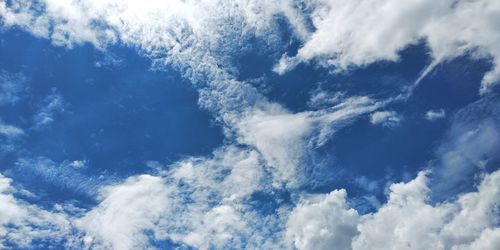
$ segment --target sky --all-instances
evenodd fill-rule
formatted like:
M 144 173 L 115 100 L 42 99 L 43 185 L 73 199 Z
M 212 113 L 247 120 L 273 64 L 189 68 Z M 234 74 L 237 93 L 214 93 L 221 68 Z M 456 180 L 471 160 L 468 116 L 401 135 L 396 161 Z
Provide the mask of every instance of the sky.
M 0 0 L 0 249 L 350 249 L 500 249 L 500 46 L 500 0 L 281 0 L 160 0 Z

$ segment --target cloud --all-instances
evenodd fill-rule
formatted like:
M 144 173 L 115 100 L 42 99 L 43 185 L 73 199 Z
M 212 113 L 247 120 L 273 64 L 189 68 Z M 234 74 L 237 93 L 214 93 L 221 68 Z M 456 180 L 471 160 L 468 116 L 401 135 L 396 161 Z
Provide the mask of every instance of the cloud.
M 494 211 L 500 203 L 500 191 L 498 187 L 500 180 L 500 170 L 484 177 L 476 192 L 461 194 L 454 201 L 441 203 L 433 205 L 427 203 L 429 189 L 427 185 L 427 178 L 425 172 L 420 173 L 417 178 L 407 183 L 393 184 L 390 188 L 389 200 L 376 213 L 364 216 L 358 226 L 359 234 L 353 240 L 353 249 L 400 249 L 404 248 L 423 249 L 449 249 L 462 248 L 469 249 L 485 234 L 489 234 L 493 230 L 498 230 L 497 226 L 498 218 Z M 484 245 L 493 244 L 489 242 Z
M 98 206 L 94 208 L 83 217 L 76 220 L 76 225 L 85 233 L 84 242 L 88 247 L 95 246 L 104 247 L 108 249 L 144 249 L 148 246 L 149 240 L 145 232 L 152 229 L 153 233 L 156 225 L 162 215 L 170 212 L 169 210 L 170 206 L 168 196 L 170 191 L 161 177 L 156 177 L 148 175 L 142 175 L 129 178 L 124 182 L 117 185 L 104 187 L 100 192 L 100 197 L 101 201 Z
M 0 174 L 0 247 L 12 246 L 12 245 L 24 248 L 31 248 L 34 240 L 40 240 L 39 247 L 43 247 L 45 243 L 49 245 L 58 244 L 63 245 L 65 241 L 70 242 L 71 223 L 66 213 L 62 211 L 47 211 L 35 205 L 32 205 L 21 200 L 17 199 L 15 195 L 19 192 L 12 184 L 12 180 Z
M 85 160 L 74 160 L 67 164 L 70 166 L 76 169 L 80 169 L 85 168 L 88 166 L 88 162 Z
M 237 136 L 237 141 L 242 144 L 250 145 L 256 148 L 272 169 L 277 187 L 281 183 L 285 183 L 291 188 L 301 186 L 305 180 L 312 181 L 304 174 L 314 172 L 315 168 L 307 169 L 307 158 L 314 149 L 322 146 L 330 137 L 334 133 L 352 122 L 362 115 L 374 111 L 384 104 L 365 97 L 349 97 L 334 106 L 316 111 L 308 111 L 297 113 L 291 113 L 277 105 L 268 105 L 266 109 L 253 109 L 237 120 L 236 126 Z
M 451 118 L 452 124 L 446 136 L 436 150 L 437 160 L 433 164 L 435 167 L 435 189 L 439 189 L 444 196 L 457 190 L 463 190 L 465 187 L 478 172 L 496 168 L 500 160 L 497 152 L 500 150 L 500 133 L 499 129 L 500 121 L 500 111 L 499 107 L 500 99 L 496 94 L 489 94 L 477 101 L 461 109 Z
M 425 200 L 429 191 L 425 173 L 421 173 L 414 181 L 392 185 L 388 202 L 371 215 L 362 215 L 347 205 L 345 191 L 335 191 L 310 199 L 302 197 L 294 209 L 295 196 L 304 179 L 314 171 L 318 180 L 327 179 L 321 169 L 306 160 L 337 131 L 362 116 L 371 113 L 377 124 L 399 122 L 392 110 L 378 112 L 388 101 L 373 100 L 365 96 L 341 97 L 334 101 L 320 102 L 322 107 L 312 111 L 292 112 L 268 99 L 249 83 L 237 80 L 230 67 L 231 55 L 236 54 L 251 37 L 258 37 L 271 44 L 279 40 L 273 21 L 277 15 L 285 15 L 299 36 L 306 41 L 296 57 L 285 57 L 281 70 L 285 70 L 288 65 L 320 58 L 341 69 L 354 65 L 365 65 L 380 60 L 397 60 L 397 51 L 426 37 L 435 60 L 443 61 L 473 50 L 476 57 L 483 57 L 482 52 L 495 56 L 493 38 L 495 27 L 488 26 L 488 36 L 474 25 L 494 15 L 475 2 L 458 2 L 450 12 L 448 2 L 414 1 L 403 5 L 395 1 L 388 1 L 380 8 L 381 1 L 334 2 L 310 1 L 314 8 L 303 12 L 291 1 L 120 1 L 116 0 L 67 2 L 50 0 L 32 2 L 14 1 L 0 3 L 0 17 L 5 27 L 20 27 L 38 36 L 50 39 L 53 44 L 70 47 L 83 43 L 90 43 L 100 49 L 117 42 L 133 47 L 152 60 L 155 67 L 174 66 L 199 89 L 199 105 L 212 112 L 217 122 L 223 126 L 227 141 L 209 157 L 193 157 L 177 162 L 155 174 L 132 176 L 121 182 L 84 186 L 84 191 L 99 193 L 98 205 L 81 216 L 62 215 L 65 222 L 77 226 L 60 225 L 76 231 L 71 233 L 72 242 L 95 248 L 148 248 L 152 241 L 166 240 L 196 248 L 241 248 L 326 247 L 325 243 L 337 242 L 346 248 L 352 240 L 355 248 L 380 246 L 398 248 L 410 245 L 425 247 L 431 239 L 445 246 L 466 247 L 482 243 L 479 239 L 494 240 L 497 234 L 494 222 L 497 216 L 488 212 L 498 203 L 498 172 L 485 176 L 477 192 L 466 193 L 447 203 L 431 205 Z M 76 177 L 84 178 L 66 165 L 58 165 L 46 160 L 25 160 L 18 161 L 18 168 L 26 167 L 51 182 L 61 181 L 63 187 L 78 190 L 82 184 L 73 184 Z M 64 100 L 54 92 L 32 120 L 43 126 L 53 121 L 55 114 L 64 111 Z M 266 214 L 253 206 L 259 202 L 255 193 L 270 197 L 272 213 Z M 473 218 L 478 220 L 477 227 L 454 232 L 464 220 L 469 211 Z M 304 25 L 305 12 L 310 13 L 316 31 L 311 34 Z M 455 32 L 459 36 L 454 41 L 450 35 L 439 40 L 438 27 Z M 456 17 L 469 11 L 475 18 L 466 24 L 457 21 Z M 294 192 L 290 201 L 276 197 L 279 192 Z M 441 26 L 426 25 L 438 16 L 443 18 Z M 59 212 L 40 210 L 50 218 Z M 490 84 L 487 75 L 482 83 L 485 89 Z M 34 212 L 28 217 L 38 219 L 38 214 Z M 52 230 L 60 237 L 58 227 Z M 467 37 L 462 30 L 472 33 Z M 17 201 L 5 204 L 21 204 Z
M 374 1 L 358 0 L 354 1 L 342 0 L 321 0 L 319 1 L 306 1 L 311 11 L 311 18 L 315 31 L 305 39 L 305 43 L 294 57 L 284 56 L 277 65 L 277 72 L 282 73 L 300 62 L 306 62 L 316 60 L 325 65 L 332 65 L 338 70 L 345 70 L 353 66 L 363 66 L 379 61 L 397 61 L 399 57 L 399 52 L 408 46 L 424 40 L 429 48 L 432 57 L 435 62 L 441 62 L 465 55 L 469 55 L 474 58 L 492 59 L 493 67 L 489 72 L 485 74 L 482 81 L 481 92 L 485 93 L 500 80 L 500 51 L 496 45 L 500 42 L 498 19 L 499 21 L 500 2 L 487 0 L 473 1 L 459 1 L 449 0 L 436 2 L 431 0 L 402 2 L 395 0 L 380 0 Z
M 350 249 L 352 239 L 357 233 L 356 225 L 359 223 L 360 216 L 355 209 L 349 208 L 346 202 L 346 190 L 336 190 L 328 194 L 317 197 L 309 198 L 309 200 L 302 200 L 294 209 L 290 215 L 287 223 L 286 238 L 289 245 L 294 247 L 299 250 L 304 249 Z
M 30 182 L 39 182 L 50 185 L 59 189 L 72 192 L 90 197 L 93 197 L 97 194 L 100 187 L 109 183 L 114 180 L 112 176 L 101 177 L 97 176 L 88 176 L 79 171 L 80 169 L 76 168 L 66 161 L 59 163 L 45 157 L 37 157 L 33 158 L 25 157 L 17 160 L 14 167 L 7 170 L 7 173 L 14 177 Z
M 373 124 L 377 125 L 381 125 L 385 127 L 391 127 L 396 126 L 400 123 L 402 119 L 400 115 L 399 115 L 394 111 L 379 111 L 371 114 L 370 121 Z
M 275 245 L 273 235 L 266 235 L 271 228 L 279 228 L 279 214 L 259 215 L 250 205 L 250 197 L 258 190 L 266 191 L 269 187 L 261 165 L 261 160 L 254 150 L 230 146 L 215 152 L 212 158 L 191 158 L 176 163 L 168 170 L 162 171 L 157 175 L 145 175 L 133 176 L 124 181 L 103 187 L 100 192 L 99 205 L 89 211 L 85 216 L 75 219 L 76 226 L 85 236 L 81 239 L 88 247 L 120 249 L 148 248 L 153 241 L 167 240 L 180 244 L 202 249 L 234 247 L 240 248 L 252 245 L 258 247 Z
M 26 81 L 26 77 L 22 73 L 12 74 L 4 70 L 0 70 L 0 106 L 7 105 L 13 105 L 20 101 L 23 96 L 27 90 Z
M 20 139 L 24 137 L 25 133 L 23 129 L 16 126 L 4 123 L 0 117 L 0 156 L 8 152 L 14 152 L 17 147 L 17 143 Z
M 483 245 L 488 249 L 495 249 L 498 245 L 498 218 L 495 211 L 500 203 L 500 170 L 484 177 L 476 192 L 464 193 L 449 201 L 432 205 L 428 201 L 430 189 L 427 184 L 427 172 L 420 172 L 416 178 L 406 183 L 397 183 L 390 186 L 388 201 L 372 214 L 360 215 L 346 204 L 346 194 L 344 190 L 338 190 L 330 193 L 317 196 L 311 201 L 302 201 L 291 213 L 288 221 L 286 234 L 288 242 L 298 249 L 331 249 L 336 246 L 340 249 L 413 249 L 475 249 L 476 246 Z
M 14 138 L 20 136 L 24 134 L 24 132 L 22 129 L 12 125 L 4 124 L 0 119 L 0 135 L 4 136 L 8 138 Z
M 123 1 L 109 0 L 103 1 L 65 2 L 47 0 L 37 3 L 24 3 L 15 0 L 9 5 L 4 4 L 3 13 L 4 25 L 10 27 L 21 27 L 37 35 L 48 38 L 56 45 L 72 46 L 84 42 L 88 42 L 99 48 L 118 41 L 135 48 L 153 60 L 155 67 L 175 66 L 198 88 L 200 106 L 212 112 L 215 118 L 223 127 L 229 138 L 235 143 L 255 147 L 263 156 L 268 166 L 274 170 L 276 183 L 300 186 L 300 170 L 297 169 L 308 151 L 322 145 L 333 132 L 366 112 L 370 112 L 381 106 L 381 102 L 364 97 L 346 97 L 344 102 L 312 112 L 292 113 L 280 105 L 270 101 L 249 83 L 237 80 L 231 73 L 231 56 L 236 55 L 246 41 L 256 37 L 273 46 L 273 42 L 280 41 L 275 17 L 280 15 L 286 17 L 301 38 L 308 32 L 303 23 L 302 12 L 293 1 L 270 2 L 266 1 L 244 1 L 230 2 L 213 0 L 199 1 L 170 1 L 166 2 L 148 1 L 140 4 L 134 1 Z M 54 94 L 50 102 L 33 118 L 39 128 L 50 123 L 54 118 L 54 113 L 64 111 L 64 102 Z M 293 133 L 278 133 L 267 125 L 293 130 Z M 288 119 L 297 122 L 297 126 L 292 126 Z
M 118 249 L 149 248 L 152 241 L 167 240 L 200 249 L 234 247 L 271 247 L 275 248 L 294 247 L 298 249 L 331 249 L 333 245 L 341 249 L 352 249 L 410 248 L 474 249 L 477 245 L 495 249 L 498 245 L 498 219 L 495 210 L 500 204 L 500 171 L 484 175 L 476 191 L 461 194 L 446 202 L 434 204 L 429 203 L 428 172 L 421 172 L 415 179 L 405 183 L 397 183 L 390 186 L 387 202 L 371 214 L 362 215 L 347 204 L 346 190 L 336 190 L 326 194 L 304 195 L 293 209 L 285 205 L 276 206 L 277 212 L 267 215 L 260 214 L 247 203 L 249 195 L 256 190 L 235 197 L 230 190 L 243 185 L 234 169 L 256 166 L 257 162 L 247 161 L 248 151 L 240 151 L 234 148 L 222 151 L 211 159 L 191 159 L 180 163 L 172 169 L 159 175 L 143 175 L 133 176 L 124 181 L 103 187 L 100 192 L 99 205 L 86 212 L 71 213 L 75 208 L 45 210 L 14 197 L 15 190 L 10 179 L 0 176 L 0 234 L 4 234 L 4 243 L 29 247 L 33 239 L 45 239 L 51 242 L 66 242 L 67 246 L 84 246 L 93 248 Z M 265 185 L 256 185 L 257 190 L 266 190 Z M 255 183 L 260 178 L 250 178 L 249 183 Z
M 442 109 L 438 109 L 440 110 L 430 110 L 426 112 L 425 116 L 427 120 L 432 121 L 433 121 L 444 118 L 446 115 L 445 111 Z
M 51 94 L 46 97 L 42 102 L 41 107 L 33 117 L 34 129 L 41 129 L 47 126 L 53 122 L 56 116 L 64 112 L 65 110 L 66 104 L 64 100 L 60 94 L 54 89 Z

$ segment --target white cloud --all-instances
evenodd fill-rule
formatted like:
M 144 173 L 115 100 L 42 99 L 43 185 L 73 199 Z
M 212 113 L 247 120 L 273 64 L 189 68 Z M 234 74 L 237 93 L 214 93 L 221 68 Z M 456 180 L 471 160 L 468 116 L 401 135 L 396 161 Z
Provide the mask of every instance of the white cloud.
M 70 243 L 72 237 L 69 235 L 71 228 L 71 224 L 67 215 L 63 212 L 53 211 L 55 212 L 45 210 L 35 205 L 32 205 L 17 199 L 14 195 L 20 191 L 12 186 L 12 180 L 0 174 L 0 248 L 3 248 L 5 244 L 18 246 L 24 248 L 29 248 L 35 239 L 48 241 L 51 244 L 64 244 L 64 239 Z
M 187 159 L 174 164 L 157 176 L 147 175 L 133 176 L 122 182 L 100 189 L 100 204 L 81 217 L 69 219 L 77 224 L 78 240 L 91 247 L 124 249 L 149 247 L 149 239 L 165 239 L 203 249 L 232 247 L 275 248 L 283 247 L 280 236 L 286 226 L 286 243 L 298 247 L 325 247 L 334 240 L 347 247 L 354 236 L 354 247 L 376 246 L 407 247 L 409 243 L 422 248 L 432 240 L 447 246 L 467 246 L 471 244 L 487 244 L 478 239 L 494 240 L 497 234 L 493 224 L 484 223 L 486 217 L 494 222 L 496 215 L 478 216 L 498 202 L 498 173 L 487 176 L 477 192 L 461 195 L 457 202 L 429 205 L 426 200 L 428 189 L 424 172 L 410 183 L 392 185 L 389 201 L 373 214 L 359 218 L 356 211 L 348 208 L 344 191 L 335 191 L 312 200 L 302 199 L 287 221 L 291 208 L 277 205 L 275 214 L 263 215 L 253 209 L 249 201 L 255 192 L 268 192 L 284 184 L 296 187 L 308 170 L 302 160 L 312 150 L 322 145 L 333 133 L 358 117 L 375 111 L 384 106 L 384 101 L 379 102 L 366 97 L 347 97 L 316 110 L 293 113 L 267 99 L 249 84 L 234 79 L 227 67 L 231 53 L 239 50 L 247 37 L 255 35 L 273 39 L 273 18 L 278 14 L 286 15 L 300 36 L 307 40 L 297 57 L 286 59 L 280 70 L 286 70 L 286 60 L 295 63 L 325 56 L 328 63 L 344 69 L 351 65 L 363 65 L 380 60 L 397 60 L 397 51 L 425 36 L 436 60 L 449 59 L 479 46 L 479 51 L 490 53 L 495 40 L 473 26 L 493 13 L 478 11 L 483 8 L 475 2 L 459 2 L 449 14 L 448 2 L 414 1 L 402 5 L 396 1 L 376 2 L 361 1 L 313 2 L 312 18 L 317 30 L 310 36 L 302 24 L 303 17 L 290 1 L 120 1 L 116 0 L 92 1 L 64 1 L 46 0 L 34 3 L 14 0 L 8 7 L 5 2 L 0 2 L 0 15 L 4 26 L 19 26 L 39 36 L 50 38 L 54 44 L 68 47 L 88 41 L 100 49 L 118 40 L 135 48 L 153 60 L 156 66 L 172 65 L 179 68 L 199 90 L 201 106 L 213 112 L 218 122 L 223 124 L 227 137 L 227 144 L 214 152 L 212 157 Z M 54 94 L 34 118 L 35 123 L 46 124 L 52 121 L 54 112 L 64 110 L 62 98 Z M 448 35 L 441 41 L 434 26 L 426 25 L 437 16 L 444 18 L 441 26 L 458 34 L 458 39 Z M 458 15 L 467 11 L 469 5 L 472 16 L 481 14 L 467 24 L 459 22 L 457 27 L 473 34 L 467 37 L 452 25 Z M 469 210 L 479 222 L 476 228 L 459 232 L 451 231 L 463 222 Z M 43 177 L 67 181 L 71 175 L 54 174 L 52 164 L 37 168 Z M 395 122 L 394 114 L 374 113 L 376 123 Z M 496 27 L 487 26 L 492 36 Z M 490 84 L 486 75 L 483 86 Z M 468 200 L 481 205 L 475 208 Z M 303 229 L 298 223 L 309 223 Z M 354 225 L 360 233 L 355 237 Z M 466 43 L 458 48 L 457 41 Z
M 307 111 L 293 114 L 276 105 L 264 106 L 268 109 L 255 109 L 246 113 L 236 122 L 237 139 L 239 143 L 254 146 L 272 168 L 276 186 L 285 183 L 291 188 L 300 186 L 306 178 L 306 165 L 304 160 L 311 151 L 325 143 L 333 133 L 347 125 L 360 116 L 378 109 L 383 103 L 372 100 L 366 97 L 351 97 L 343 100 L 337 105 L 317 111 Z
M 259 215 L 245 201 L 253 191 L 234 197 L 234 191 L 240 186 L 246 186 L 237 178 L 233 178 L 233 165 L 249 166 L 246 157 L 250 152 L 229 149 L 221 152 L 212 159 L 191 159 L 179 164 L 169 173 L 157 176 L 143 175 L 130 177 L 123 182 L 103 187 L 100 193 L 101 204 L 82 215 L 70 215 L 75 208 L 44 210 L 14 198 L 11 180 L 2 176 L 0 180 L 0 235 L 4 235 L 4 241 L 28 247 L 32 239 L 42 238 L 57 242 L 65 240 L 72 246 L 84 245 L 91 248 L 118 249 L 149 248 L 151 239 L 159 240 L 167 239 L 201 249 L 233 247 L 280 248 L 293 246 L 298 249 L 333 249 L 348 249 L 351 245 L 355 249 L 398 249 L 411 247 L 417 249 L 472 249 L 479 246 L 491 249 L 498 248 L 498 217 L 495 210 L 500 204 L 500 171 L 486 174 L 475 192 L 465 193 L 442 203 L 432 204 L 428 201 L 430 190 L 427 184 L 427 172 L 421 172 L 413 181 L 391 185 L 388 201 L 372 214 L 362 215 L 348 205 L 345 190 L 337 190 L 327 194 L 303 196 L 293 210 L 283 207 L 271 215 Z M 257 185 L 257 189 L 266 190 L 265 185 Z M 250 178 L 249 184 L 262 180 Z M 267 231 L 273 227 L 276 231 Z
M 400 123 L 402 119 L 400 115 L 399 115 L 394 111 L 379 111 L 371 114 L 370 121 L 372 124 L 385 126 L 387 127 L 391 127 L 396 126 Z
M 434 172 L 437 179 L 435 189 L 437 189 L 445 196 L 450 192 L 464 189 L 464 183 L 471 181 L 475 174 L 482 171 L 495 168 L 500 156 L 496 153 L 500 151 L 500 132 L 499 128 L 500 120 L 500 111 L 499 107 L 500 99 L 495 95 L 486 95 L 476 102 L 469 105 L 458 111 L 452 118 L 452 125 L 443 141 L 436 150 L 436 154 L 438 159 L 434 162 L 435 168 Z
M 398 249 L 410 247 L 417 249 L 452 249 L 458 247 L 468 247 L 485 234 L 495 229 L 498 218 L 495 213 L 495 209 L 500 203 L 500 191 L 498 187 L 500 180 L 500 170 L 485 177 L 477 191 L 460 195 L 455 201 L 433 205 L 427 204 L 428 191 L 425 175 L 421 173 L 416 179 L 406 184 L 395 184 L 391 186 L 391 193 L 388 202 L 374 214 L 364 218 L 362 223 L 358 227 L 360 234 L 353 242 L 354 249 Z
M 277 66 L 277 71 L 282 73 L 302 60 L 306 62 L 318 58 L 322 64 L 333 65 L 339 70 L 344 70 L 352 66 L 362 66 L 382 60 L 397 61 L 399 57 L 398 53 L 409 45 L 419 43 L 422 39 L 426 41 L 435 62 L 441 62 L 468 54 L 475 58 L 492 58 L 493 69 L 485 75 L 482 81 L 481 92 L 487 92 L 489 88 L 500 80 L 500 50 L 497 45 L 500 41 L 500 25 L 498 25 L 500 6 L 498 1 L 485 0 L 475 1 L 456 1 L 452 0 L 440 1 L 427 0 L 423 1 L 417 0 L 408 1 L 386 0 L 369 1 L 363 0 L 320 0 L 316 1 L 306 1 L 312 11 L 311 17 L 315 30 L 305 41 L 295 57 L 284 56 Z
M 109 184 L 113 180 L 113 176 L 98 177 L 85 175 L 78 169 L 64 161 L 61 164 L 44 157 L 38 157 L 36 158 L 21 158 L 17 160 L 13 168 L 9 169 L 8 172 L 25 180 L 30 181 L 37 181 L 52 185 L 62 190 L 71 191 L 89 197 L 95 197 L 101 185 Z
M 346 190 L 336 190 L 328 194 L 303 200 L 294 209 L 291 213 L 287 222 L 286 239 L 289 245 L 294 247 L 299 250 L 306 249 L 349 249 L 351 246 L 351 240 L 357 233 L 356 227 L 359 222 L 360 217 L 355 209 L 349 208 L 346 202 Z
M 25 131 L 21 128 L 8 124 L 4 123 L 0 117 L 0 157 L 2 156 L 1 155 L 7 152 L 11 152 L 15 151 L 17 147 L 17 143 L 16 142 L 25 135 Z
M 426 119 L 430 121 L 433 121 L 444 118 L 446 115 L 445 111 L 442 109 L 438 109 L 440 110 L 429 110 L 425 115 Z
M 76 224 L 81 230 L 85 232 L 84 243 L 88 246 L 100 246 L 109 249 L 146 249 L 149 243 L 149 239 L 145 233 L 149 230 L 154 232 L 157 223 L 162 215 L 170 213 L 169 193 L 169 189 L 162 178 L 148 175 L 142 175 L 129 178 L 124 182 L 117 185 L 105 187 L 101 190 L 100 199 L 102 199 L 99 205 L 91 210 L 83 217 L 76 220 Z
M 75 160 L 67 164 L 70 166 L 76 169 L 79 169 L 86 168 L 88 164 L 86 160 Z
M 20 136 L 24 134 L 24 132 L 22 129 L 12 125 L 4 124 L 0 119 L 0 135 L 2 135 L 8 138 L 16 137 Z
M 331 249 L 337 247 L 341 249 L 394 249 L 474 249 L 478 246 L 483 246 L 487 249 L 494 249 L 499 247 L 497 223 L 500 221 L 495 211 L 500 204 L 500 170 L 485 176 L 476 192 L 462 194 L 447 202 L 434 204 L 429 203 L 428 198 L 430 190 L 427 185 L 427 172 L 422 172 L 412 181 L 405 183 L 399 183 L 391 185 L 388 201 L 374 213 L 365 215 L 360 215 L 346 204 L 345 190 L 336 191 L 317 197 L 311 201 L 302 201 L 291 213 L 287 224 L 286 239 L 289 244 L 293 244 L 298 249 Z
M 56 116 L 64 112 L 65 110 L 66 104 L 64 100 L 61 95 L 54 91 L 43 100 L 41 107 L 33 117 L 34 128 L 39 129 L 43 128 L 47 126 L 53 122 Z
M 358 116 L 373 110 L 381 104 L 365 97 L 345 98 L 344 103 L 318 111 L 293 114 L 278 104 L 271 102 L 248 83 L 235 80 L 229 72 L 230 57 L 240 50 L 246 40 L 253 36 L 261 37 L 268 42 L 279 41 L 275 20 L 276 15 L 285 15 L 301 37 L 306 37 L 307 31 L 303 25 L 303 17 L 293 1 L 241 1 L 231 2 L 214 0 L 196 1 L 147 1 L 143 2 L 107 0 L 103 1 L 67 2 L 45 0 L 38 4 L 23 4 L 17 0 L 8 6 L 4 4 L 3 12 L 4 26 L 21 26 L 35 34 L 50 38 L 54 44 L 69 46 L 83 42 L 89 42 L 100 48 L 119 39 L 123 43 L 137 48 L 144 54 L 152 59 L 157 66 L 168 64 L 178 67 L 198 88 L 200 95 L 199 102 L 202 107 L 212 111 L 217 120 L 222 123 L 227 134 L 237 135 L 233 139 L 238 143 L 256 147 L 263 156 L 269 166 L 275 170 L 277 184 L 290 182 L 293 187 L 299 174 L 297 169 L 302 157 L 307 151 L 324 143 L 331 133 Z M 54 108 L 40 111 L 34 118 L 35 122 L 41 126 L 50 123 L 54 118 Z M 48 105 L 56 107 L 63 111 L 65 105 Z M 39 20 L 47 20 L 51 22 L 43 22 Z M 275 130 L 269 126 L 276 126 Z M 292 120 L 298 124 L 293 125 Z
M 8 104 L 12 105 L 16 103 L 21 100 L 22 96 L 27 90 L 27 86 L 25 86 L 26 78 L 23 74 L 20 73 L 16 74 L 12 74 L 4 70 L 0 70 L 0 105 L 4 105 Z

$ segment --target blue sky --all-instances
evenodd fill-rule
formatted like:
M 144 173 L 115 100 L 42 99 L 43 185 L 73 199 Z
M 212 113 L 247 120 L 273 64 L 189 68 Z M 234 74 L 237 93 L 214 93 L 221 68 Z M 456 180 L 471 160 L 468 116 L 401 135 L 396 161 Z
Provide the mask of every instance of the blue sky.
M 62 1 L 48 0 L 34 1 L 13 0 L 0 2 L 0 248 L 17 249 L 487 249 L 500 248 L 500 95 L 499 4 L 494 1 L 412 1 L 405 3 L 396 0 L 358 1 L 331 0 L 299 1 L 120 1 L 116 0 Z

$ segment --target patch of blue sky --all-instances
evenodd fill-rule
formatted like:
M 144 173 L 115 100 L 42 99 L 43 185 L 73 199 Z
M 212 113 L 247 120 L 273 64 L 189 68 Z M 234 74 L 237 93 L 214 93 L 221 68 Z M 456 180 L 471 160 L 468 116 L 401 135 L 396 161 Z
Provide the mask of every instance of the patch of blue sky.
M 88 46 L 78 46 L 70 50 L 60 47 L 55 47 L 45 40 L 36 38 L 16 30 L 2 32 L 2 43 L 0 51 L 0 67 L 11 74 L 23 74 L 26 79 L 23 83 L 29 90 L 16 105 L 0 106 L 1 115 L 4 121 L 16 124 L 26 131 L 26 135 L 20 143 L 22 148 L 1 158 L 2 170 L 15 168 L 16 157 L 44 157 L 60 164 L 65 161 L 86 160 L 89 167 L 73 172 L 83 172 L 89 176 L 98 176 L 104 173 L 111 173 L 120 176 L 127 176 L 147 171 L 146 161 L 174 162 L 188 155 L 207 155 L 222 142 L 222 132 L 206 111 L 199 108 L 197 104 L 198 93 L 174 70 L 157 71 L 151 70 L 151 61 L 138 55 L 134 50 L 118 45 L 106 49 L 115 56 L 111 59 L 107 54 Z M 34 178 L 24 184 L 29 186 L 46 182 L 55 182 L 57 187 L 57 181 L 44 178 Z M 63 188 L 58 195 L 62 195 L 69 188 Z

